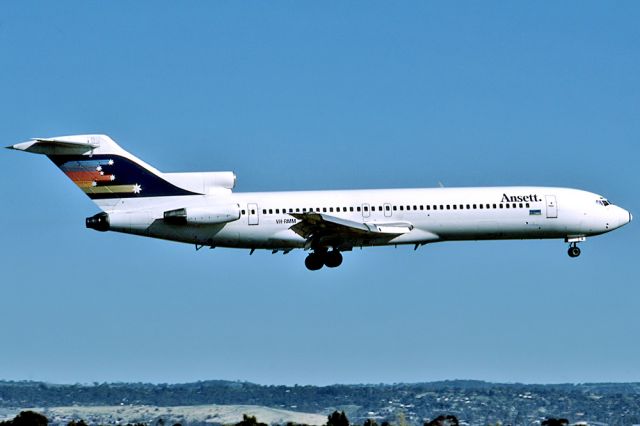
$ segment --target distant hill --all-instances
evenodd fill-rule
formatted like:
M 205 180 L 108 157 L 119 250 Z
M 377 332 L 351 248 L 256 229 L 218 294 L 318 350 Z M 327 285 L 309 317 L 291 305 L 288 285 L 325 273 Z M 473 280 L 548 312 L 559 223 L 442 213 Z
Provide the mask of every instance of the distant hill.
M 411 424 L 422 424 L 423 420 L 445 413 L 455 415 L 462 421 L 470 425 L 505 424 L 528 424 L 549 417 L 565 417 L 573 422 L 582 421 L 599 422 L 611 425 L 625 425 L 640 424 L 640 383 L 609 383 L 542 385 L 500 384 L 478 381 L 457 380 L 425 383 L 405 384 L 307 386 L 265 386 L 245 382 L 209 381 L 181 384 L 107 383 L 87 385 L 60 385 L 26 381 L 22 382 L 0 381 L 0 408 L 10 409 L 30 407 L 109 406 L 151 406 L 164 407 L 210 405 L 249 405 L 325 415 L 335 410 L 344 410 L 352 422 L 361 424 L 367 418 L 374 418 L 380 423 L 385 420 L 394 421 L 401 412 Z

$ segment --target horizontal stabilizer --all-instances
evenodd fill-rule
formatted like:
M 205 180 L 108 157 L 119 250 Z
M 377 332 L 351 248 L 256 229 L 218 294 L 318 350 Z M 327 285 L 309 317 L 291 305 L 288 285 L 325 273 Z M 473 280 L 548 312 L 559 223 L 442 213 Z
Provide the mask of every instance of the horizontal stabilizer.
M 50 155 L 59 155 L 83 153 L 94 150 L 100 146 L 99 139 L 88 137 L 84 138 L 74 137 L 66 138 L 34 138 L 29 141 L 8 146 L 5 148 L 34 153 Z

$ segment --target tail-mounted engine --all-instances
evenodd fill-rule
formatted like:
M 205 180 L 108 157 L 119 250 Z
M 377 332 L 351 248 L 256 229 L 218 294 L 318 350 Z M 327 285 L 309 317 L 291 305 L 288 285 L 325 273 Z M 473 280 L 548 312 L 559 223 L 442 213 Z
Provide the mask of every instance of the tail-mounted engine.
M 164 221 L 173 224 L 191 224 L 195 225 L 222 224 L 234 221 L 240 219 L 240 208 L 238 204 L 227 204 L 221 205 L 202 207 L 190 207 L 171 210 L 164 212 Z

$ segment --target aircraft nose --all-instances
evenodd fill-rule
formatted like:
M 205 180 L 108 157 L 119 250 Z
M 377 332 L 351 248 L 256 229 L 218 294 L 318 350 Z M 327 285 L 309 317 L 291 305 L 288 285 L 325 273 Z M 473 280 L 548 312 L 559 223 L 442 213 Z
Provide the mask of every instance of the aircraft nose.
M 620 226 L 626 225 L 632 221 L 632 214 L 628 211 L 624 209 L 621 208 L 619 225 Z

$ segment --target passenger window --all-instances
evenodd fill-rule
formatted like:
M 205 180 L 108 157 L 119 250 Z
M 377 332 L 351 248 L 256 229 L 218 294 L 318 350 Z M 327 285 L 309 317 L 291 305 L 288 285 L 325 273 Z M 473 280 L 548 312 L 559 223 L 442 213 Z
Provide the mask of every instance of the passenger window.
M 396 211 L 397 210 L 397 206 L 394 205 L 393 207 L 393 211 Z
M 277 215 L 278 214 L 280 213 L 280 210 L 278 209 L 275 210 Z
M 330 207 L 329 210 L 331 212 L 333 212 L 334 208 L 333 210 L 333 207 Z
M 477 204 L 473 204 L 473 209 L 477 209 Z
M 482 209 L 483 209 L 483 205 L 481 204 L 479 204 L 479 208 Z
M 297 208 L 295 210 L 297 213 L 301 211 L 299 210 L 301 209 Z
M 407 212 L 408 211 L 412 209 L 411 208 L 408 204 L 406 207 Z
M 464 209 L 464 205 L 461 204 L 459 207 L 460 209 Z
M 390 211 L 390 206 L 388 205 L 386 205 L 385 208 L 386 211 Z
M 266 212 L 266 209 L 263 209 L 262 213 L 265 214 L 266 214 L 267 210 Z
M 471 206 L 468 204 L 466 206 L 467 209 L 470 209 Z
M 520 203 L 519 206 L 521 208 L 523 208 L 523 203 Z
M 526 203 L 526 208 L 529 208 L 530 206 L 530 204 L 528 203 Z
M 500 210 L 501 209 L 503 208 L 503 204 L 501 202 L 499 205 Z
M 495 204 L 493 204 L 493 208 L 496 209 L 497 207 L 497 205 Z
M 245 210 L 244 209 L 241 211 L 242 215 L 245 215 Z
M 420 210 L 424 210 L 424 206 L 422 205 L 420 205 L 419 208 Z
M 382 211 L 383 209 L 383 207 L 382 206 L 378 206 L 378 211 Z
M 324 208 L 323 206 L 322 211 L 326 213 L 327 212 L 327 208 L 325 206 Z
M 404 206 L 400 205 L 402 206 L 399 206 L 401 211 L 405 210 L 404 209 Z
M 516 203 L 513 203 L 512 206 L 514 208 L 516 208 Z
M 486 209 L 490 209 L 490 204 L 486 204 Z
M 361 212 L 361 207 L 359 206 L 357 206 L 356 209 L 357 212 Z
M 304 208 L 302 210 L 305 214 L 307 210 L 308 209 Z
M 353 209 L 355 208 L 351 207 L 349 208 L 350 212 L 353 212 L 355 210 Z
M 271 209 L 269 209 L 269 214 L 273 214 L 273 210 Z
M 367 212 L 369 211 L 369 207 L 368 206 L 364 206 L 364 211 Z
M 506 208 L 510 208 L 510 204 L 506 203 L 508 204 L 505 204 L 505 206 Z
M 450 205 L 446 205 L 446 209 L 449 210 L 450 210 Z
M 426 210 L 430 210 L 430 205 L 426 205 Z
M 457 209 L 457 205 L 453 205 L 453 209 L 456 210 Z

